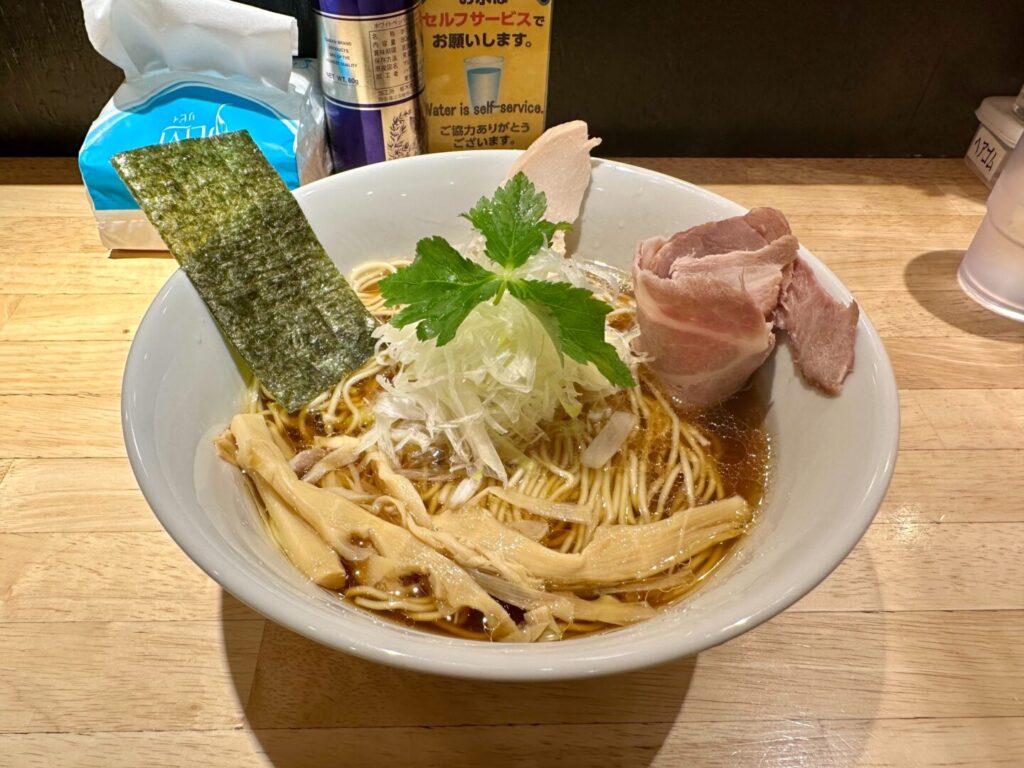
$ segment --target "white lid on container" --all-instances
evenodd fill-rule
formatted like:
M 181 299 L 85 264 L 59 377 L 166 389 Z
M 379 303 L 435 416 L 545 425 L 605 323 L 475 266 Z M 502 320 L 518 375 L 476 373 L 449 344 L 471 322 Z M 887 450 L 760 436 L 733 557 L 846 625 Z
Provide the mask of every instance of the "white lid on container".
M 1024 123 L 1018 118 L 1013 109 L 1015 101 L 1015 97 L 988 97 L 982 101 L 981 105 L 976 109 L 975 113 L 979 120 L 983 124 L 1002 142 L 1012 148 L 1016 146 L 1024 132 Z

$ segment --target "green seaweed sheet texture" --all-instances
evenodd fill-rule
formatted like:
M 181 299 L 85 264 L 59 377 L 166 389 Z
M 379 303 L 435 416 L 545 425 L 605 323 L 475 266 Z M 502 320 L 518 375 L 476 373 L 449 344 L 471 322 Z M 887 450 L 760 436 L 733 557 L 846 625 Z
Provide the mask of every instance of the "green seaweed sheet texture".
M 245 130 L 212 137 L 146 147 L 113 156 L 113 165 L 200 294 L 223 331 L 263 384 L 289 411 L 297 410 L 360 366 L 373 354 L 375 322 L 319 243 L 294 197 Z

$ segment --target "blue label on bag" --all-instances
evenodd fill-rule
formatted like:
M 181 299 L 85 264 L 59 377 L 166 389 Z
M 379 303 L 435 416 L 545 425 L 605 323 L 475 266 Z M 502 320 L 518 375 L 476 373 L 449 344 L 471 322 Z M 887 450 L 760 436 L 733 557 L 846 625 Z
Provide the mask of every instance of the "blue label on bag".
M 96 210 L 138 209 L 137 204 L 109 161 L 114 154 L 148 145 L 169 143 L 191 138 L 202 138 L 243 129 L 248 130 L 253 139 L 290 189 L 298 188 L 299 180 L 295 152 L 296 123 L 264 103 L 198 83 L 177 83 L 155 94 L 143 102 L 129 107 L 91 129 L 79 154 L 80 171 Z

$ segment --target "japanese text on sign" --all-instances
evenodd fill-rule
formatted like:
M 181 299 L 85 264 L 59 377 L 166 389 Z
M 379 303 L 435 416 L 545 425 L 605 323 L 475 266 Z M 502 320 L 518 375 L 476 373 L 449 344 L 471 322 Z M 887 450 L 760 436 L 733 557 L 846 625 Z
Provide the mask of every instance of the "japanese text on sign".
M 551 4 L 549 0 L 424 0 L 421 21 L 423 36 L 426 85 L 424 98 L 428 125 L 428 147 L 430 151 L 487 148 L 525 148 L 543 131 L 545 122 L 548 56 L 550 36 Z

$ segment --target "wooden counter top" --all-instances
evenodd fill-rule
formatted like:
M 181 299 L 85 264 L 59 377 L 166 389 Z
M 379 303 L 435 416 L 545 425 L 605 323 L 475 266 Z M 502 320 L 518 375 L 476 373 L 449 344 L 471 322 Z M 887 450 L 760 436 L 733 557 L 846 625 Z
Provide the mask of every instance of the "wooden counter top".
M 957 289 L 955 270 L 984 213 L 985 189 L 958 160 L 747 160 L 643 159 L 638 164 L 687 179 L 749 206 L 772 205 L 786 211 L 799 238 L 846 282 L 887 343 L 901 389 L 903 433 L 895 479 L 877 520 L 851 556 L 813 593 L 769 623 L 714 650 L 658 668 L 601 680 L 534 685 L 470 683 L 392 670 L 330 651 L 265 620 L 216 586 L 165 535 L 136 487 L 122 444 L 118 405 L 121 373 L 133 332 L 145 309 L 175 265 L 167 256 L 124 254 L 112 259 L 99 244 L 86 198 L 71 160 L 0 160 L 0 766 L 277 766 L 628 766 L 827 767 L 1022 766 L 1024 756 L 1024 326 L 982 310 Z

